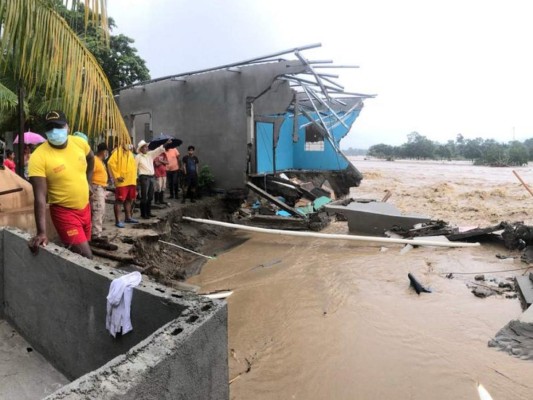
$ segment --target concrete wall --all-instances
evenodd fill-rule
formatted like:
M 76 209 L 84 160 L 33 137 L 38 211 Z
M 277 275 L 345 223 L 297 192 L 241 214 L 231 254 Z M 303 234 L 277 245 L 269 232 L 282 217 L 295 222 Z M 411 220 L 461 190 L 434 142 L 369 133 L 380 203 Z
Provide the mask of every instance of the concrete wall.
M 27 246 L 28 235 L 18 231 L 3 229 L 0 233 L 0 284 L 0 299 L 3 305 L 2 315 L 55 367 L 70 379 L 81 378 L 61 390 L 59 398 L 161 398 L 190 398 L 220 399 L 229 398 L 227 356 L 227 311 L 225 303 L 212 301 L 172 290 L 149 282 L 145 276 L 140 286 L 134 290 L 131 314 L 134 331 L 115 339 L 105 330 L 106 298 L 111 280 L 121 275 L 120 271 L 100 265 L 52 244 L 41 250 L 37 256 L 31 254 Z
M 183 156 L 188 145 L 194 145 L 201 165 L 209 165 L 216 178 L 215 186 L 223 188 L 243 187 L 246 168 L 247 144 L 247 100 L 253 101 L 255 115 L 284 113 L 292 100 L 293 94 L 287 82 L 274 81 L 277 76 L 287 73 L 303 72 L 305 68 L 300 62 L 290 61 L 281 61 L 276 63 L 260 64 L 240 68 L 241 73 L 224 70 L 180 77 L 186 81 L 167 80 L 146 84 L 142 88 L 136 87 L 120 91 L 119 107 L 131 133 L 134 129 L 134 114 L 150 112 L 154 137 L 162 132 L 174 135 L 183 140 L 183 144 L 179 149 Z M 143 131 L 144 127 L 135 124 L 136 142 L 144 138 L 138 133 Z

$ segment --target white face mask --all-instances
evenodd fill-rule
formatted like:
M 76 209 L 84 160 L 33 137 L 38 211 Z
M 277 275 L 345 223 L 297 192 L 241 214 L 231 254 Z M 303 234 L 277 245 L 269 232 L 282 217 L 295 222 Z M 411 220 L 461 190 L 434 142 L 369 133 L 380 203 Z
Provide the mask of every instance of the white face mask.
M 66 128 L 54 128 L 46 132 L 47 138 L 48 140 L 52 145 L 59 146 L 63 145 L 67 140 L 68 129 Z

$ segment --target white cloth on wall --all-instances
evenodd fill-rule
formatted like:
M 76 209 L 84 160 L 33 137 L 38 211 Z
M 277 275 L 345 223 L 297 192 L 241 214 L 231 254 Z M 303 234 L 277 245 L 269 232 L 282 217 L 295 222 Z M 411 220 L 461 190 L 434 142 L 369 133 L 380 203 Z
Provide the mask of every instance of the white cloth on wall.
M 114 338 L 118 332 L 122 332 L 123 335 L 129 332 L 133 329 L 131 322 L 130 315 L 131 304 L 133 292 L 133 288 L 139 285 L 142 280 L 142 275 L 137 271 L 125 275 L 112 281 L 110 285 L 107 302 L 106 328 Z

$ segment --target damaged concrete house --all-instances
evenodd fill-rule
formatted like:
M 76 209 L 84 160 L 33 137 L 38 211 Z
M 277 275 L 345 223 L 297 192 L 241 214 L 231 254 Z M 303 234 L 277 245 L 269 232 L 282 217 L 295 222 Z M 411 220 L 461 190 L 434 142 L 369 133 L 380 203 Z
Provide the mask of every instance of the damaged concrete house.
M 215 175 L 216 187 L 229 193 L 248 187 L 275 203 L 275 196 L 283 196 L 287 205 L 276 204 L 297 219 L 305 216 L 305 212 L 295 210 L 292 206 L 303 194 L 313 200 L 320 195 L 309 193 L 313 187 L 319 188 L 327 181 L 336 197 L 348 194 L 351 187 L 359 185 L 363 176 L 347 159 L 340 149 L 340 142 L 347 134 L 363 107 L 365 99 L 374 96 L 348 92 L 335 80 L 339 76 L 327 71 L 337 71 L 342 68 L 357 68 L 349 65 L 334 65 L 328 60 L 307 60 L 302 51 L 321 46 L 314 44 L 219 67 L 164 77 L 141 83 L 122 89 L 117 99 L 134 144 L 143 139 L 149 142 L 161 133 L 169 134 L 183 140 L 182 154 L 188 145 L 194 145 L 202 165 L 208 165 Z M 288 180 L 294 178 L 311 184 L 303 188 L 294 185 Z
M 51 243 L 35 258 L 27 248 L 28 232 L 34 231 L 31 185 L 8 171 L 0 170 L 0 348 L 0 398 L 97 399 L 135 398 L 150 399 L 229 399 L 227 320 L 227 307 L 225 302 L 169 288 L 147 280 L 133 289 L 132 317 L 133 331 L 116 339 L 106 331 L 106 296 L 111 282 L 121 276 L 122 272 L 74 254 Z M 361 112 L 364 100 L 372 96 L 347 92 L 330 71 L 354 66 L 335 66 L 328 60 L 307 60 L 302 51 L 320 46 L 310 45 L 229 65 L 156 79 L 122 89 L 117 99 L 134 143 L 153 139 L 162 132 L 183 140 L 182 154 L 190 144 L 196 146 L 201 165 L 209 165 L 216 179 L 216 187 L 228 195 L 233 192 L 241 195 L 247 187 L 287 211 L 295 219 L 307 221 L 306 213 L 293 207 L 298 198 L 319 199 L 320 193 L 313 192 L 328 181 L 334 195 L 342 196 L 361 183 L 362 176 L 341 151 L 339 144 Z

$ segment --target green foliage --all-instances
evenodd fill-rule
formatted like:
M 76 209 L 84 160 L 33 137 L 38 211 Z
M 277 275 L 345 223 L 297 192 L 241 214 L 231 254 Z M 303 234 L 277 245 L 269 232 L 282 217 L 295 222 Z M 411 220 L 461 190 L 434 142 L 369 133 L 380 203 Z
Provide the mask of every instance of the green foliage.
M 383 144 L 378 144 L 370 147 L 367 154 L 370 156 L 379 158 L 383 158 L 387 159 L 393 157 L 394 155 L 394 147 L 389 145 Z
M 508 161 L 508 155 L 506 150 L 506 146 L 499 143 L 492 139 L 488 139 L 490 140 L 485 140 L 481 146 L 481 150 L 482 154 L 481 161 L 485 164 L 497 166 L 507 165 Z
M 93 134 L 111 130 L 118 135 L 121 141 L 128 141 L 129 137 L 127 129 L 113 96 L 112 90 L 105 74 L 95 58 L 60 14 L 61 8 L 69 4 L 74 8 L 80 5 L 78 1 L 71 2 L 66 0 L 10 0 L 0 2 L 0 22 L 2 30 L 0 44 L 0 78 L 4 86 L 13 93 L 17 93 L 19 87 L 23 87 L 26 94 L 25 101 L 30 102 L 34 99 L 36 105 L 30 105 L 30 109 L 61 108 L 69 119 L 71 128 Z M 84 26 L 86 21 L 100 31 L 102 40 L 106 44 L 108 37 L 107 18 L 101 18 L 99 13 L 87 13 L 84 17 Z M 105 17 L 106 0 L 85 0 L 86 10 L 100 10 Z M 10 108 L 4 95 L 0 109 Z M 13 111 L 7 115 L 2 115 L 2 122 L 12 119 Z M 5 79 L 10 80 L 15 87 L 5 83 Z
M 137 53 L 136 48 L 132 47 L 134 40 L 122 34 L 116 35 L 111 34 L 109 40 L 109 45 L 108 47 L 103 39 L 104 32 L 96 25 L 91 23 L 85 28 L 85 11 L 82 4 L 76 10 L 72 10 L 62 7 L 60 12 L 70 26 L 78 35 L 92 54 L 93 54 L 105 73 L 113 90 L 138 82 L 150 79 L 149 71 L 145 64 L 145 62 Z M 116 27 L 114 20 L 110 17 L 107 24 L 111 30 Z
M 198 177 L 198 186 L 201 188 L 210 189 L 214 183 L 215 181 L 214 175 L 212 173 L 209 166 L 207 165 L 203 165 L 200 170 Z
M 345 155 L 350 156 L 357 156 L 366 155 L 368 151 L 369 150 L 356 148 L 349 147 L 348 149 L 343 149 L 342 151 Z
M 520 166 L 525 164 L 529 161 L 533 160 L 533 138 L 527 139 L 522 143 L 518 141 L 514 141 L 507 144 L 498 142 L 493 139 L 485 139 L 481 138 L 471 139 L 465 139 L 462 134 L 458 134 L 456 140 L 450 140 L 445 144 L 436 143 L 431 141 L 417 132 L 413 132 L 408 135 L 408 141 L 400 146 L 392 146 L 385 144 L 379 144 L 371 146 L 368 151 L 368 155 L 379 158 L 390 159 L 396 158 L 437 159 L 466 159 L 471 160 L 477 165 L 508 166 Z
M 408 135 L 408 142 L 402 145 L 401 153 L 404 157 L 409 158 L 423 159 L 434 158 L 435 144 L 424 136 L 421 135 L 417 132 L 413 132 Z
M 472 140 L 468 139 L 463 145 L 461 154 L 464 158 L 472 160 L 476 160 L 482 158 L 482 150 L 483 138 L 477 138 Z
M 528 156 L 528 161 L 533 161 L 533 138 L 529 138 L 523 142 L 524 145 L 528 151 L 529 157 Z
M 517 141 L 511 143 L 508 151 L 509 163 L 511 165 L 521 166 L 527 163 L 530 157 L 530 153 L 527 147 L 523 144 Z

